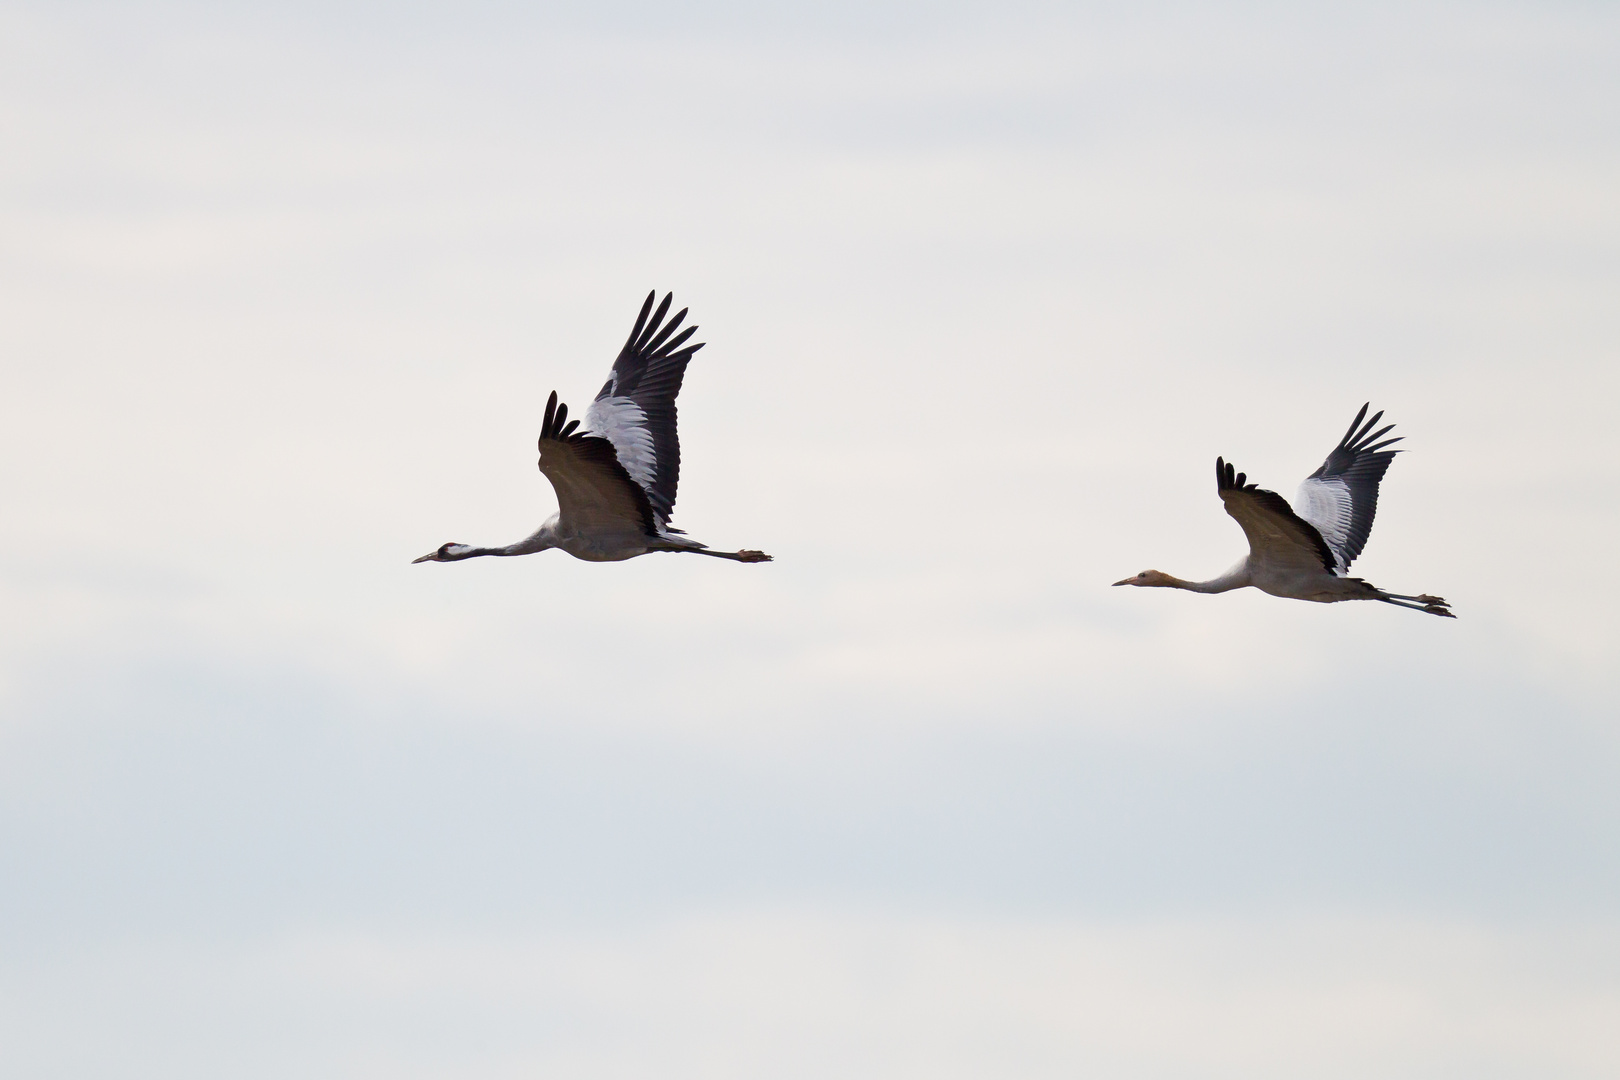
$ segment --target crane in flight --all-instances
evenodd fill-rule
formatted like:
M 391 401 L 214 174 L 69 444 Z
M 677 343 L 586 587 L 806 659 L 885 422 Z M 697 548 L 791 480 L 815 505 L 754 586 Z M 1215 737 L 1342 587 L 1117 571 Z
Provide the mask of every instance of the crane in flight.
M 703 344 L 685 345 L 697 326 L 677 333 L 688 312 L 684 308 L 665 324 L 672 293 L 653 311 L 656 291 L 649 293 L 604 386 L 586 412 L 584 429 L 552 391 L 545 412 L 539 442 L 539 468 L 555 489 L 559 509 L 529 537 L 503 547 L 479 547 L 450 542 L 412 562 L 453 562 L 481 556 L 516 556 L 557 548 L 579 559 L 598 562 L 621 561 L 655 551 L 688 552 L 748 563 L 769 562 L 772 557 L 758 550 L 715 551 L 668 524 L 676 498 L 680 461 L 675 402 L 690 358 Z
M 1216 464 L 1217 490 L 1228 514 L 1240 524 L 1250 544 L 1250 553 L 1222 576 L 1203 582 L 1186 581 L 1152 569 L 1113 584 L 1143 587 L 1167 587 L 1202 593 L 1219 593 L 1250 586 L 1274 596 L 1328 603 L 1350 600 L 1373 600 L 1454 619 L 1446 600 L 1425 594 L 1413 596 L 1386 592 L 1359 578 L 1343 576 L 1367 542 L 1375 515 L 1379 484 L 1398 451 L 1385 449 L 1401 437 L 1380 441 L 1395 425 L 1373 431 L 1384 413 L 1379 412 L 1363 424 L 1369 405 L 1364 403 L 1343 439 L 1320 467 L 1301 484 L 1293 506 L 1277 493 L 1246 483 L 1246 476 L 1218 457 Z

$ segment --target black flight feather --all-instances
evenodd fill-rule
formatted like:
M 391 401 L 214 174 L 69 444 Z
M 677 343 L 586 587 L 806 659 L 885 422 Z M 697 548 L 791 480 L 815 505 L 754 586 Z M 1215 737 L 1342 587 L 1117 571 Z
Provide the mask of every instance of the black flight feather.
M 675 400 L 679 393 L 690 357 L 704 344 L 686 345 L 698 327 L 692 325 L 677 333 L 690 309 L 682 309 L 667 324 L 663 321 L 672 304 L 672 294 L 667 294 L 654 312 L 656 290 L 648 294 L 630 334 L 596 400 L 611 397 L 629 398 L 642 411 L 653 445 L 655 470 L 646 495 L 659 515 L 665 522 L 671 516 L 678 489 L 680 457 Z
M 1308 480 L 1337 480 L 1345 485 L 1351 500 L 1351 516 L 1343 554 L 1346 565 L 1359 556 L 1367 541 L 1375 518 L 1380 483 L 1395 455 L 1401 451 L 1383 449 L 1404 438 L 1380 439 L 1396 426 L 1392 424 L 1372 432 L 1384 413 L 1379 411 L 1363 424 L 1370 401 L 1362 406 L 1343 438 Z

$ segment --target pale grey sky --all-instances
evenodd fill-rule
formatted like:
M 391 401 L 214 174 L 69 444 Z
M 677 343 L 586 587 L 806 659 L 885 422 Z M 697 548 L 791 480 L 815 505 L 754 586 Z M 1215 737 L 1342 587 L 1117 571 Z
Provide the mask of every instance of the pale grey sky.
M 0 12 L 0 776 L 0 1047 L 29 1077 L 127 1077 L 1602 1077 L 1620 1069 L 1620 678 L 1612 538 L 1619 523 L 1620 15 L 1604 4 L 552 6 L 15 4 Z M 766 568 L 656 556 L 604 567 L 561 556 L 409 566 L 444 540 L 499 544 L 529 533 L 554 506 L 532 459 L 545 394 L 587 403 L 649 288 L 689 305 L 704 341 L 681 395 L 685 472 L 675 522 L 709 543 L 771 550 Z M 1210 483 L 1216 454 L 1288 495 L 1368 399 L 1406 435 L 1357 572 L 1389 588 L 1446 595 L 1456 623 L 1385 608 L 1108 589 L 1141 568 L 1212 576 L 1244 550 Z

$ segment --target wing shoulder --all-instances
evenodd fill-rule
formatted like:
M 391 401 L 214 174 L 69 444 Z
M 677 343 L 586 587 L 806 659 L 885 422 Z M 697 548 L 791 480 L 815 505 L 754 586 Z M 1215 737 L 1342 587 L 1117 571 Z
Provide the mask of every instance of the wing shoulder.
M 648 535 L 658 535 L 658 523 L 647 494 L 622 464 L 611 440 L 578 431 L 580 420 L 568 421 L 568 408 L 553 390 L 549 398 L 539 442 L 539 468 L 555 489 L 563 522 L 582 529 L 594 530 L 635 528 Z
M 1251 547 L 1251 557 L 1272 562 L 1287 561 L 1319 566 L 1330 574 L 1336 573 L 1336 563 L 1332 552 L 1319 531 L 1307 521 L 1300 517 L 1281 495 L 1246 482 L 1248 477 L 1220 458 L 1216 458 L 1217 489 L 1227 512 L 1242 527 Z

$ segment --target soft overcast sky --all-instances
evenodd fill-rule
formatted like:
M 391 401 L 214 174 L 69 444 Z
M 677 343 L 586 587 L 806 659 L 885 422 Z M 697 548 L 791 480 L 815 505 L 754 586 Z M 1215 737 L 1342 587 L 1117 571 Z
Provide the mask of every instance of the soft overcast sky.
M 1620 580 L 1612 571 L 1620 485 L 1620 9 L 1604 3 L 1446 4 L 87 4 L 0 6 L 0 1050 L 8 1076 L 62 1078 L 1123 1078 L 1597 1078 L 1620 1074 Z M 410 566 L 441 542 L 508 543 L 553 512 L 533 446 L 548 391 L 583 410 L 649 289 L 671 289 L 702 329 L 681 402 L 685 474 L 675 522 L 711 545 L 773 552 L 768 567 L 665 555 L 595 566 L 561 555 Z M 1244 552 L 1210 476 L 1217 453 L 1289 496 L 1369 399 L 1405 436 L 1358 572 L 1390 590 L 1446 595 L 1456 622 L 1385 607 L 1108 588 L 1139 569 L 1212 577 Z

